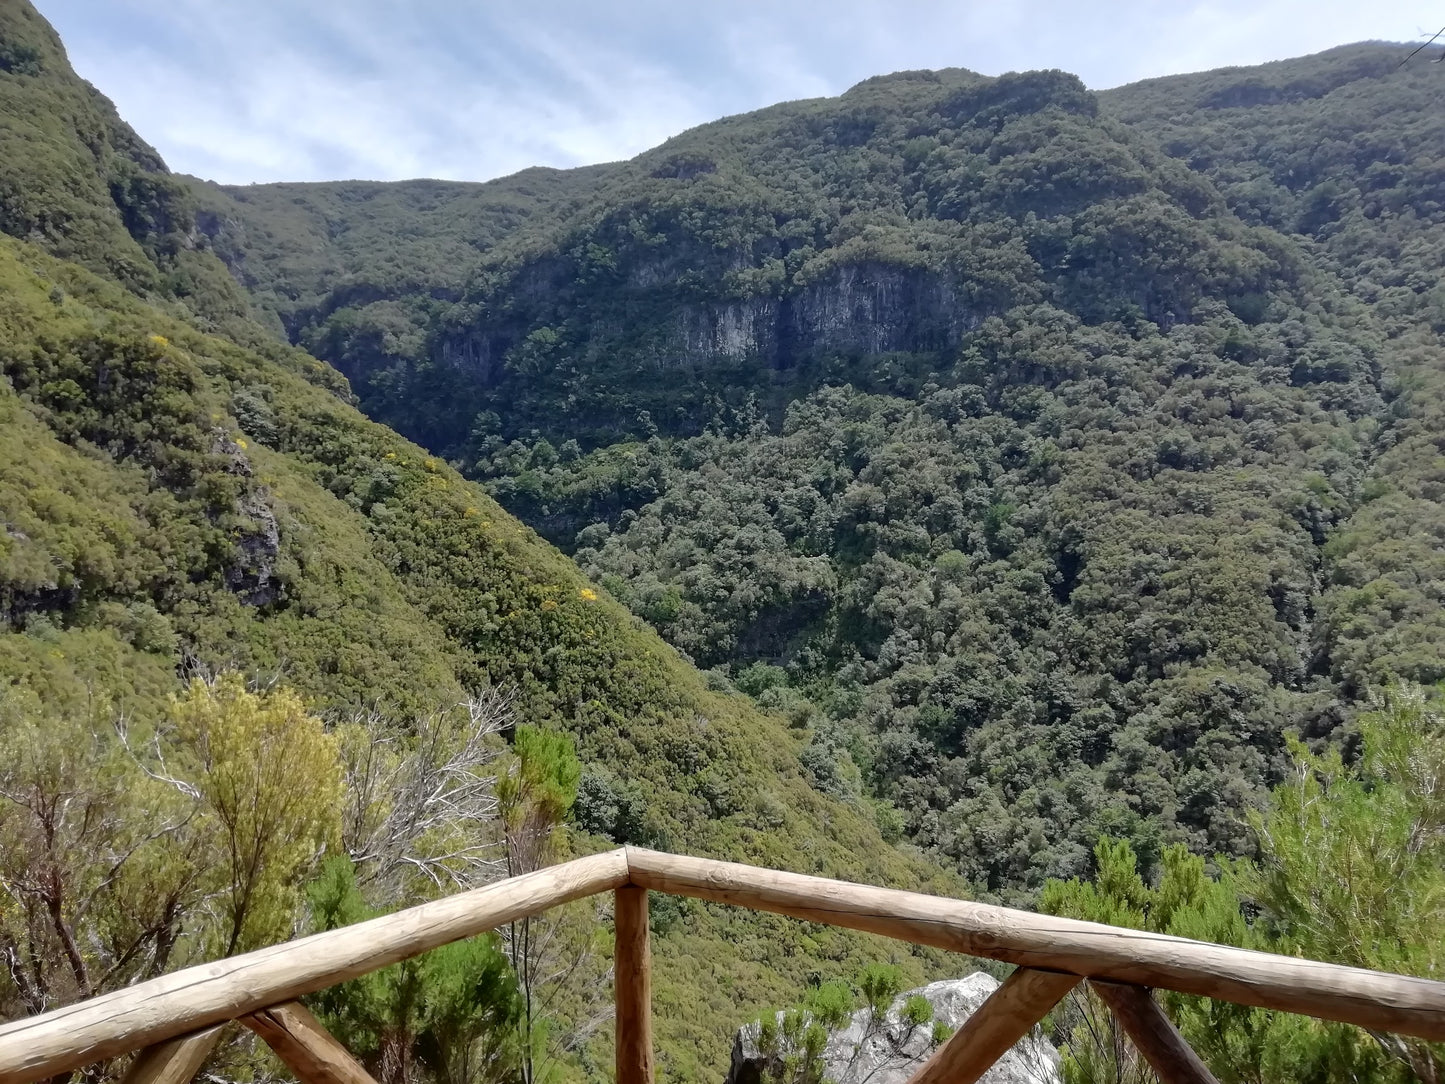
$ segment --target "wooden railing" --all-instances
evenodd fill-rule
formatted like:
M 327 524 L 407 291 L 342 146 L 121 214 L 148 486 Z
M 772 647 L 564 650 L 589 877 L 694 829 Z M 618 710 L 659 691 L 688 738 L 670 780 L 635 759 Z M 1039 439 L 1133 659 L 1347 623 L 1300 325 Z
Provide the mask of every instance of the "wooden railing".
M 915 1075 L 914 1084 L 966 1084 L 977 1079 L 1081 981 L 1088 980 L 1165 1084 L 1214 1080 L 1150 995 L 1149 988 L 1163 988 L 1437 1041 L 1445 1040 L 1445 984 L 998 907 L 703 859 L 624 848 L 559 865 L 357 924 L 177 972 L 63 1008 L 0 1026 L 0 1084 L 27 1084 L 138 1050 L 126 1084 L 187 1084 L 216 1044 L 222 1024 L 235 1019 L 259 1034 L 304 1084 L 374 1084 L 370 1076 L 296 999 L 446 944 L 602 891 L 615 892 L 616 1084 L 652 1084 L 648 891 L 671 893 L 767 911 L 1017 964 L 1017 969 Z

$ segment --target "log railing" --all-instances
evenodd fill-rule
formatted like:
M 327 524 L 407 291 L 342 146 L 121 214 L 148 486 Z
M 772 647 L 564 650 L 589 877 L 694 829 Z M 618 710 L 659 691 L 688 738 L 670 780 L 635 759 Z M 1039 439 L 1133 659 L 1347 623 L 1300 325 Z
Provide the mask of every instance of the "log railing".
M 567 902 L 609 891 L 615 892 L 616 1084 L 652 1084 L 647 892 L 684 895 L 844 927 L 1016 964 L 1017 968 L 969 1021 L 915 1074 L 915 1084 L 964 1084 L 976 1080 L 1080 981 L 1088 980 L 1165 1084 L 1214 1079 L 1150 996 L 1150 987 L 1179 991 L 1437 1041 L 1445 1040 L 1445 984 L 946 898 L 622 847 L 360 923 L 187 969 L 0 1027 L 0 1084 L 31 1084 L 110 1057 L 138 1051 L 126 1084 L 187 1084 L 218 1041 L 222 1024 L 235 1019 L 261 1036 L 304 1084 L 374 1084 L 368 1074 L 297 1000 L 302 996 Z

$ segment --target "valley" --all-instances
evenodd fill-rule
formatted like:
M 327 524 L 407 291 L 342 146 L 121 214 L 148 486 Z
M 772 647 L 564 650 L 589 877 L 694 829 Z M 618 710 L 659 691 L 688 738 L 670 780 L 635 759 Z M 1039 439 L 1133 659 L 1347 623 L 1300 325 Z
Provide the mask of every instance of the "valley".
M 992 902 L 1413 974 L 1441 965 L 1439 794 L 1423 781 L 1440 755 L 1438 690 L 1445 673 L 1445 133 L 1439 70 L 1385 43 L 1093 92 L 1067 72 L 909 71 L 696 127 L 629 161 L 474 182 L 352 181 L 225 186 L 175 173 L 69 65 L 60 38 L 26 0 L 0 3 L 0 557 L 0 957 L 0 1007 L 8 1019 L 304 931 L 328 929 L 524 869 L 629 844 Z M 504 1080 L 601 1079 L 612 1042 L 594 995 L 608 968 L 592 902 L 561 912 L 545 937 L 568 962 L 523 960 L 517 930 L 428 964 L 452 1011 L 417 1007 L 417 971 L 340 988 L 315 1010 L 378 1066 L 394 1046 L 429 1067 L 382 1082 Z M 669 900 L 653 911 L 660 1072 L 671 1081 L 721 1080 L 733 1032 L 758 1014 L 867 981 L 898 991 L 975 969 L 977 961 L 695 900 Z M 1224 1022 L 1178 998 L 1166 1006 L 1223 1079 L 1424 1079 L 1438 1047 L 1375 1048 L 1361 1032 L 1246 1011 Z M 295 823 L 296 852 L 238 851 L 235 804 L 215 781 L 284 771 L 276 734 L 304 749 L 325 800 Z M 1412 891 L 1292 910 L 1342 854 Z M 435 1049 L 485 1049 L 497 1073 L 449 1075 Z M 256 1051 L 234 1046 L 223 1079 L 265 1079 Z M 527 970 L 565 973 L 534 1022 Z M 1314 829 L 1289 819 L 1290 802 L 1333 812 Z M 1080 1019 L 1059 1017 L 1056 1044 L 1081 1043 Z

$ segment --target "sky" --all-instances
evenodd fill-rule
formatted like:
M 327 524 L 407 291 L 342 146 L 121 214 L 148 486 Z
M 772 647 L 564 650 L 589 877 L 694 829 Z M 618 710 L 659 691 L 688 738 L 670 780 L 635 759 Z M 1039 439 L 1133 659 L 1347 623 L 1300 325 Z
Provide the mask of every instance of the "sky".
M 567 167 L 627 158 L 699 123 L 793 99 L 836 94 L 868 76 L 908 69 L 962 67 L 990 75 L 1012 70 L 1063 68 L 1098 90 L 1148 77 L 1287 58 L 1358 40 L 1422 40 L 1445 24 L 1443 0 L 958 0 L 479 0 L 36 0 L 63 39 L 75 69 L 114 101 L 120 112 L 175 170 L 234 184 L 283 180 L 442 178 L 485 181 L 533 165 Z

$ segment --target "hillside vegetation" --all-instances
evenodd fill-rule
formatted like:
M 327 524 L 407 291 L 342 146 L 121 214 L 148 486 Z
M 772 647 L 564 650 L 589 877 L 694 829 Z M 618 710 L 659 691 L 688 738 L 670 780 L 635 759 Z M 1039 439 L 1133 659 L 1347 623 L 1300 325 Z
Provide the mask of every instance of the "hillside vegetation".
M 959 882 L 885 844 L 869 802 L 837 800 L 810 786 L 788 727 L 702 675 L 471 481 L 351 406 L 345 383 L 329 366 L 265 335 L 200 233 L 135 228 L 114 177 L 135 167 L 172 214 L 198 205 L 92 89 L 76 80 L 50 30 L 26 6 L 5 5 L 0 93 L 11 125 L 0 132 L 2 172 L 11 179 L 0 252 L 0 735 L 6 754 L 0 878 L 16 904 L 0 914 L 0 951 L 33 964 L 0 978 L 0 1010 L 9 1017 L 258 941 L 251 926 L 217 934 L 199 869 L 170 851 L 126 851 L 149 815 L 167 840 L 165 782 L 178 776 L 177 795 L 208 794 L 223 759 L 218 718 L 245 734 L 308 733 L 302 709 L 352 737 L 386 750 L 411 748 L 468 698 L 492 688 L 511 698 L 506 720 L 569 735 L 581 762 L 569 846 L 580 851 L 627 841 L 860 879 L 958 890 Z M 883 944 L 692 904 L 658 919 L 659 997 L 676 1007 L 658 1025 L 669 1071 L 681 1080 L 713 1074 L 725 1060 L 729 1024 L 804 984 L 810 971 L 849 974 L 864 962 L 895 957 L 911 978 L 940 966 Z M 333 809 L 296 835 L 303 853 L 276 860 L 267 941 L 306 923 L 301 891 L 318 870 L 307 840 L 334 854 Z M 555 1006 L 562 1044 L 551 1049 L 572 1072 L 607 1054 L 568 1037 L 585 1002 L 572 995 Z M 215 293 L 186 292 L 173 276 L 206 265 L 220 273 Z M 141 879 L 89 881 L 108 854 Z M 50 819 L 67 787 L 91 814 Z M 126 896 L 174 877 L 172 903 Z M 326 743 L 317 746 L 317 794 L 331 789 Z M 252 705 L 230 674 L 274 692 Z M 394 906 L 446 888 L 416 880 Z M 371 720 L 369 740 L 346 728 L 355 719 Z M 134 929 L 154 903 L 157 926 Z M 211 694 L 186 683 L 214 677 Z
M 1279 64 L 1166 79 L 1094 95 L 1065 73 L 910 72 L 868 80 L 838 98 L 792 103 L 703 126 L 625 164 L 549 178 L 550 210 L 500 221 L 496 207 L 545 190 L 527 175 L 473 188 L 474 217 L 437 218 L 403 208 L 416 189 L 308 188 L 306 206 L 325 206 L 332 240 L 316 248 L 281 319 L 293 336 L 350 376 L 364 408 L 445 457 L 553 541 L 675 646 L 791 720 L 816 789 L 896 806 L 883 821 L 989 891 L 1028 900 L 1046 878 L 1087 875 L 1101 832 L 1132 838 L 1147 870 L 1167 843 L 1239 855 L 1251 849 L 1245 815 L 1283 771 L 1286 733 L 1350 747 L 1353 717 L 1367 690 L 1392 676 L 1432 683 L 1443 677 L 1438 432 L 1443 126 L 1434 69 L 1400 65 L 1401 47 L 1363 44 Z M 233 242 L 274 227 L 291 187 L 234 189 Z M 466 240 L 477 254 L 418 275 L 422 250 L 450 251 Z M 398 244 L 408 268 L 388 286 L 383 244 Z M 275 294 L 280 262 L 244 270 Z M 322 269 L 345 245 L 347 273 L 332 283 Z

